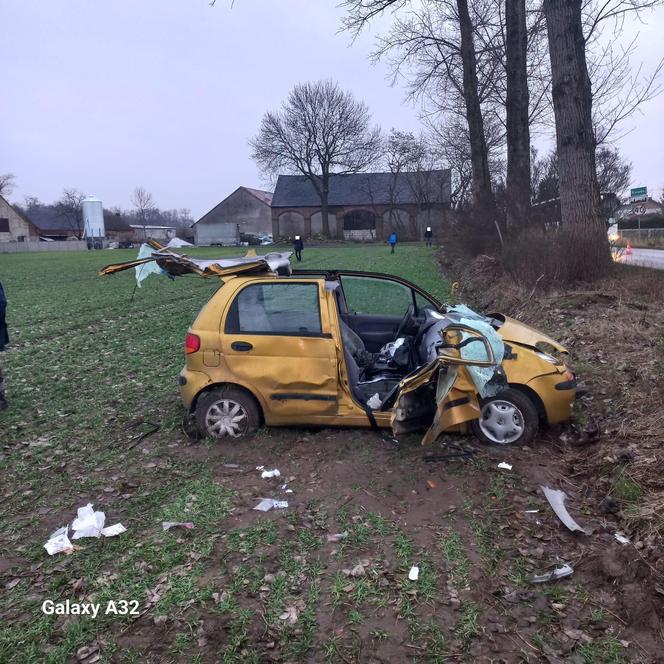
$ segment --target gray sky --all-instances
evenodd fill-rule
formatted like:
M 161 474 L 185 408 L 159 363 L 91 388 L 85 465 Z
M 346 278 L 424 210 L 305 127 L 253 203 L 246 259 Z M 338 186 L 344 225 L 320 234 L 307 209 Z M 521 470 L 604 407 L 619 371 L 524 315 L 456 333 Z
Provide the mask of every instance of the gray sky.
M 249 155 L 248 138 L 254 135 L 264 111 L 277 107 L 296 82 L 332 77 L 369 105 L 376 123 L 387 129 L 392 126 L 418 131 L 417 109 L 404 101 L 404 89 L 390 86 L 387 66 L 372 66 L 367 60 L 374 38 L 369 33 L 351 45 L 348 34 L 338 32 L 341 14 L 334 0 L 235 0 L 219 0 L 213 9 L 205 0 L 50 0 L 3 0 L 0 15 L 3 27 L 0 54 L 3 64 L 3 93 L 0 108 L 0 172 L 15 172 L 18 183 L 11 200 L 19 201 L 32 194 L 49 203 L 59 197 L 64 187 L 74 187 L 101 198 L 106 205 L 130 206 L 130 196 L 135 185 L 145 186 L 162 209 L 188 207 L 197 218 L 240 185 L 262 187 L 263 183 Z M 664 183 L 664 97 L 659 97 L 630 123 L 638 128 L 620 142 L 621 149 L 634 163 L 634 183 L 659 191 Z M 649 25 L 639 27 L 640 56 L 648 63 L 663 55 L 664 8 L 651 16 Z M 374 34 L 386 27 L 376 24 Z

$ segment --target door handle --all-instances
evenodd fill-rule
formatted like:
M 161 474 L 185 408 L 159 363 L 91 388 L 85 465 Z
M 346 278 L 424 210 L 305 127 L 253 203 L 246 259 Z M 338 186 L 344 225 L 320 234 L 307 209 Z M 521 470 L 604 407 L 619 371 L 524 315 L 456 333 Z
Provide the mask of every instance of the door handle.
M 235 341 L 231 343 L 231 348 L 236 351 L 240 351 L 244 352 L 249 351 L 253 349 L 253 345 L 251 343 L 242 341 Z

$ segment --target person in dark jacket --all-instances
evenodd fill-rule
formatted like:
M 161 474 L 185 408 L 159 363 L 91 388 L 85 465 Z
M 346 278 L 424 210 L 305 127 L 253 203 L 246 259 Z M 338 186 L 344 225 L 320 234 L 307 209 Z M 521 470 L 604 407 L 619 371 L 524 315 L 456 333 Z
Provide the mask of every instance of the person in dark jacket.
M 9 339 L 5 316 L 7 301 L 1 281 L 0 284 L 0 352 L 4 351 L 5 347 L 9 343 Z M 8 406 L 5 396 L 5 386 L 2 368 L 0 365 L 0 411 Z
M 427 247 L 431 247 L 432 245 L 432 241 L 433 235 L 431 227 L 427 227 L 424 236 L 425 238 L 425 242 Z
M 294 249 L 297 261 L 301 262 L 302 258 L 303 242 L 300 236 L 296 234 L 294 241 Z
M 388 239 L 388 243 L 390 244 L 391 248 L 391 253 L 394 254 L 395 252 L 395 247 L 397 243 L 397 236 L 396 232 L 393 231 L 390 235 Z

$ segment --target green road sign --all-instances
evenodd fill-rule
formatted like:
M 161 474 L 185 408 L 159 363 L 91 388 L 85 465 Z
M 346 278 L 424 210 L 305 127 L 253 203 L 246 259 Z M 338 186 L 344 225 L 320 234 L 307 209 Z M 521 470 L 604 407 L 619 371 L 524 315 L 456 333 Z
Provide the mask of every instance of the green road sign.
M 647 196 L 647 187 L 637 187 L 639 188 L 634 188 L 630 190 L 630 198 L 634 199 L 635 198 L 646 198 Z

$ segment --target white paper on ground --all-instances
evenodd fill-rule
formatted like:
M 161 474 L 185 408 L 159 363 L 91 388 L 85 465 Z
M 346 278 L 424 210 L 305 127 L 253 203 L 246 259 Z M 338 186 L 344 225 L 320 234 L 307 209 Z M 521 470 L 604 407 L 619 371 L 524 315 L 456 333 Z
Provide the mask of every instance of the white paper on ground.
M 508 463 L 504 462 L 500 462 L 497 467 L 503 469 L 508 470 L 512 470 L 512 465 Z
M 116 536 L 123 533 L 127 530 L 120 522 L 111 526 L 102 529 L 100 534 L 106 537 L 111 537 Z
M 276 469 L 270 470 L 264 470 L 261 475 L 262 478 L 267 478 L 280 477 L 281 474 L 279 470 L 275 468 Z
M 269 498 L 264 498 L 252 509 L 256 510 L 266 512 L 274 508 L 279 509 L 283 509 L 288 507 L 288 501 L 281 501 Z
M 417 581 L 419 576 L 419 567 L 417 566 L 412 566 L 409 572 L 408 576 L 409 580 L 413 581 Z
M 57 530 L 50 535 L 49 539 L 44 546 L 44 547 L 50 556 L 63 551 L 72 550 L 73 546 L 68 537 L 68 525 Z
M 187 529 L 194 529 L 194 522 L 162 522 L 162 527 L 164 531 L 168 530 L 175 527 L 181 527 Z
M 74 532 L 72 539 L 78 539 L 84 537 L 99 537 L 104 526 L 105 518 L 105 514 L 99 510 L 95 512 L 91 503 L 89 503 L 85 506 L 77 509 L 77 515 L 72 524 L 72 529 Z

